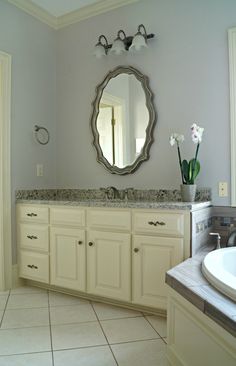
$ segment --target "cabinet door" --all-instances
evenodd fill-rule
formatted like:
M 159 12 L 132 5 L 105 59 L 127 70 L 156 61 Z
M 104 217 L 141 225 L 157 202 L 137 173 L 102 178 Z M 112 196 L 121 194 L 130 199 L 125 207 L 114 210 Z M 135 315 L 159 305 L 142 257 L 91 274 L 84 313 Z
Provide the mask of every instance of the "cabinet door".
M 50 245 L 51 256 L 50 257 L 50 264 L 51 284 L 67 288 L 83 291 L 85 291 L 86 271 L 86 258 L 85 253 L 86 249 L 85 242 L 85 234 L 84 230 L 59 227 L 52 227 L 50 238 L 51 238 Z
M 166 309 L 167 299 L 167 290 L 165 282 L 165 272 L 174 266 L 183 261 L 183 239 L 179 238 L 174 238 L 158 237 L 135 235 L 133 239 L 133 302 L 139 304 L 154 307 L 161 309 Z
M 87 280 L 88 292 L 98 295 L 126 301 L 130 301 L 131 297 L 131 257 L 130 253 L 131 249 L 130 238 L 130 234 L 122 233 L 113 233 L 94 231 L 90 231 L 88 235 L 87 248 Z

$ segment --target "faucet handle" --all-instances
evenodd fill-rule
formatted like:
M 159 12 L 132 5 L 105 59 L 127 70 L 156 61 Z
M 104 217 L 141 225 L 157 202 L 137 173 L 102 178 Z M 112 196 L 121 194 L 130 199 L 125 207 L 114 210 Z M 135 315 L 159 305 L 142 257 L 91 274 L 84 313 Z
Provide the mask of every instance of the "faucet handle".
M 216 238 L 219 239 L 220 241 L 221 237 L 219 233 L 211 232 L 210 231 L 209 235 L 214 236 L 218 237 Z
M 218 237 L 217 238 L 217 244 L 215 249 L 220 249 L 221 247 L 220 243 L 221 237 L 219 233 L 211 232 L 210 231 L 209 235 L 214 236 Z

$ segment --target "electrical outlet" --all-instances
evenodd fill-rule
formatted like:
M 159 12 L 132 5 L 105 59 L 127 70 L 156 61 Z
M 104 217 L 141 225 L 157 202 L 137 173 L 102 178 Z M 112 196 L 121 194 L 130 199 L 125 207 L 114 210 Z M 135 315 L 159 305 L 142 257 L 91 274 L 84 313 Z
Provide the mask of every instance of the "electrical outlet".
M 43 175 L 43 164 L 38 164 L 36 165 L 37 175 L 38 177 L 42 177 Z
M 228 186 L 227 182 L 219 182 L 219 197 L 227 197 L 228 195 Z

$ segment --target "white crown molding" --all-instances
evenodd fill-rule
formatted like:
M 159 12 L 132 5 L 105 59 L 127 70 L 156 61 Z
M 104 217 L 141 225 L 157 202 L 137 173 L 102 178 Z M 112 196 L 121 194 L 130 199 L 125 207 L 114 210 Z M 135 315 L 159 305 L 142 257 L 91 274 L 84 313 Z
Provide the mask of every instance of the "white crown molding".
M 34 3 L 30 0 L 6 0 L 10 3 L 22 10 L 46 24 L 55 29 L 57 29 L 57 24 L 58 22 L 56 17 L 50 14 L 46 11 Z
M 57 18 L 58 20 L 58 29 L 59 29 L 72 24 L 89 18 L 109 11 L 120 7 L 134 3 L 139 1 L 141 0 L 103 0 L 99 2 L 85 7 L 84 7 L 80 9 L 64 15 Z
M 117 8 L 137 2 L 142 0 L 102 0 L 99 2 L 79 9 L 58 17 L 52 15 L 42 8 L 34 3 L 30 0 L 6 0 L 10 3 L 14 5 L 32 16 L 45 23 L 56 30 L 89 18 L 109 11 Z

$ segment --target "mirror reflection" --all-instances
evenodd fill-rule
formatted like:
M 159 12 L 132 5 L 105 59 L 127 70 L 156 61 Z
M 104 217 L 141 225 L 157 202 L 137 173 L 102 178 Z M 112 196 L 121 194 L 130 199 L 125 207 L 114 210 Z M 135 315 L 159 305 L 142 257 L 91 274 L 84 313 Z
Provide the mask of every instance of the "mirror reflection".
M 104 79 L 96 88 L 96 95 L 92 105 L 91 126 L 93 137 L 93 144 L 97 152 L 97 161 L 105 167 L 111 173 L 120 175 L 133 173 L 140 165 L 143 162 L 149 158 L 149 151 L 153 141 L 153 131 L 156 121 L 156 115 L 153 103 L 153 95 L 150 89 L 148 78 L 136 69 L 130 66 L 119 66 L 107 74 Z
M 110 80 L 104 90 L 99 105 L 99 112 L 97 120 L 97 127 L 99 135 L 99 142 L 104 156 L 111 165 L 121 168 L 131 164 L 135 161 L 142 150 L 145 140 L 147 127 L 149 119 L 149 114 L 146 105 L 145 95 L 141 83 L 134 75 L 120 74 Z

